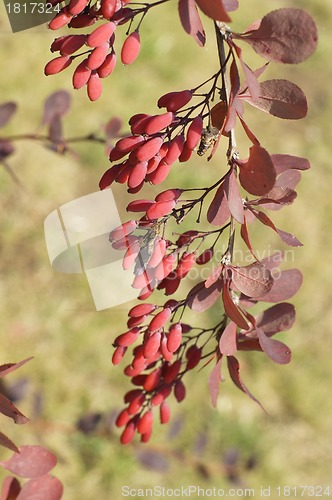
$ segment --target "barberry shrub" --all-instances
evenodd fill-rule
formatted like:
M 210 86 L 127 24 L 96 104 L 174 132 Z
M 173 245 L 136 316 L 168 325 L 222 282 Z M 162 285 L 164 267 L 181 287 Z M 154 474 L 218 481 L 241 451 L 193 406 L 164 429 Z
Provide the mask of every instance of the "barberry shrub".
M 276 232 L 284 244 L 294 247 L 302 245 L 296 236 L 278 228 L 266 212 L 280 209 L 293 203 L 297 196 L 295 189 L 303 171 L 311 167 L 307 159 L 279 152 L 271 155 L 251 129 L 244 117 L 246 105 L 282 119 L 300 119 L 307 115 L 307 101 L 302 89 L 286 79 L 261 80 L 269 62 L 296 64 L 304 61 L 317 47 L 317 30 L 312 17 L 301 9 L 285 8 L 274 11 L 255 21 L 241 34 L 232 28 L 230 13 L 238 8 L 238 0 L 177 0 L 178 12 L 184 31 L 192 37 L 199 47 L 204 47 L 206 37 L 200 14 L 214 24 L 218 55 L 217 68 L 200 83 L 194 82 L 191 88 L 170 91 L 158 99 L 158 114 L 139 113 L 129 119 L 130 133 L 119 140 L 110 152 L 111 165 L 100 179 L 100 190 L 110 188 L 114 182 L 125 185 L 134 198 L 126 208 L 132 217 L 110 233 L 110 245 L 123 253 L 123 268 L 133 275 L 132 287 L 136 289 L 140 302 L 129 310 L 126 331 L 115 338 L 112 362 L 117 365 L 132 352 L 124 371 L 135 387 L 124 395 L 124 406 L 115 423 L 122 430 L 120 441 L 126 445 L 139 433 L 142 443 L 149 440 L 158 407 L 160 423 L 167 423 L 171 417 L 168 399 L 172 394 L 179 403 L 186 398 L 185 375 L 192 370 L 210 365 L 209 388 L 213 406 L 217 402 L 222 366 L 227 369 L 234 384 L 260 405 L 242 381 L 237 351 L 262 351 L 275 363 L 286 364 L 291 360 L 290 347 L 272 337 L 280 332 L 290 330 L 295 320 L 295 307 L 287 301 L 301 288 L 302 276 L 298 269 L 279 270 L 283 253 L 277 252 L 262 259 L 251 243 L 252 228 L 257 222 Z M 114 71 L 117 59 L 115 41 L 118 29 L 127 29 L 120 55 L 122 64 L 132 64 L 139 55 L 141 42 L 140 29 L 150 10 L 168 1 L 164 0 L 148 3 L 136 3 L 125 0 L 70 0 L 48 26 L 53 30 L 66 26 L 74 30 L 80 28 L 79 34 L 62 35 L 54 40 L 50 51 L 60 53 L 45 66 L 45 75 L 53 75 L 74 64 L 73 85 L 77 90 L 85 86 L 90 100 L 97 100 L 102 94 L 101 81 Z M 224 161 L 215 164 L 216 180 L 212 185 L 200 188 L 178 186 L 161 190 L 153 199 L 139 198 L 137 194 L 145 184 L 161 185 L 178 163 L 188 163 L 194 153 L 209 161 L 226 141 Z M 193 325 L 191 311 L 202 312 L 214 307 L 219 311 L 218 323 L 211 327 Z M 210 272 L 181 297 L 179 288 L 185 277 L 189 278 L 194 267 Z M 253 258 L 248 265 L 239 265 L 233 257 L 238 240 L 243 241 Z M 244 49 L 249 46 L 268 62 L 253 69 L 245 62 Z M 180 227 L 195 210 L 198 218 L 191 229 L 172 233 L 171 224 L 175 222 Z M 242 128 L 251 145 L 248 152 L 236 142 L 236 127 Z M 166 295 L 164 303 L 159 304 L 151 297 Z M 261 303 L 258 314 L 251 313 L 251 307 Z

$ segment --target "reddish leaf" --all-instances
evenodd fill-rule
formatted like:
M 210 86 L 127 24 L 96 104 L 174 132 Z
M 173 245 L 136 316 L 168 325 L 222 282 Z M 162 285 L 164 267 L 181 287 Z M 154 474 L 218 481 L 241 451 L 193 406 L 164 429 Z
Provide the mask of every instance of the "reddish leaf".
M 0 445 L 1 445 L 7 448 L 16 453 L 19 453 L 19 450 L 13 442 L 5 435 L 1 432 L 0 433 Z
M 222 0 L 225 10 L 228 12 L 237 10 L 239 5 L 238 2 L 238 0 Z
M 44 125 L 51 123 L 55 116 L 61 116 L 68 112 L 70 108 L 71 102 L 71 96 L 67 91 L 61 90 L 50 95 L 46 100 L 44 106 L 44 113 L 42 122 Z
M 21 487 L 19 482 L 16 477 L 11 476 L 7 476 L 2 483 L 1 500 L 15 500 L 20 492 L 21 491 Z
M 274 186 L 276 179 L 276 173 L 269 153 L 259 145 L 255 144 L 250 149 L 250 154 L 247 162 L 239 165 L 240 167 L 239 177 L 242 187 L 251 194 L 260 196 L 269 192 Z
M 308 109 L 306 97 L 301 89 L 296 85 L 288 80 L 280 79 L 266 80 L 260 84 L 260 90 L 257 98 L 249 95 L 242 96 L 248 103 L 257 108 L 272 115 L 285 119 L 300 119 L 306 116 Z
M 235 357 L 231 356 L 228 356 L 227 359 L 228 368 L 230 376 L 234 384 L 242 391 L 246 394 L 254 401 L 258 404 L 265 413 L 267 413 L 263 406 L 262 405 L 251 393 L 245 385 L 242 380 L 240 376 L 240 366 L 238 361 Z
M 122 122 L 120 118 L 117 117 L 113 117 L 108 121 L 104 127 L 105 132 L 106 136 L 108 139 L 117 138 L 119 135 L 122 126 Z
M 222 333 L 219 343 L 219 349 L 221 353 L 227 356 L 234 355 L 237 350 L 237 325 L 232 321 L 228 323 L 228 324 Z
M 212 107 L 210 112 L 211 122 L 212 126 L 219 129 L 220 130 L 222 129 L 227 115 L 227 106 L 225 102 L 224 101 L 220 101 Z
M 6 102 L 8 103 L 1 104 L 0 107 L 0 128 L 5 126 L 10 120 L 15 113 L 17 109 L 17 104 L 14 102 Z
M 227 283 L 225 283 L 222 290 L 222 296 L 225 312 L 228 317 L 241 328 L 245 330 L 249 330 L 249 326 L 246 321 L 243 317 L 238 308 L 234 303 L 230 295 L 228 288 Z
M 211 372 L 209 376 L 208 383 L 211 399 L 211 403 L 213 407 L 216 407 L 218 397 L 219 393 L 219 389 L 221 380 L 222 380 L 221 369 L 222 358 L 220 358 Z
M 239 188 L 235 174 L 233 168 L 230 173 L 226 178 L 224 182 L 224 188 L 226 196 L 229 209 L 232 215 L 240 224 L 244 224 L 244 210 L 242 198 L 240 194 Z
M 311 55 L 316 50 L 318 39 L 317 28 L 311 16 L 301 9 L 288 8 L 284 8 L 268 13 L 260 22 L 257 22 L 257 29 L 252 25 L 251 27 L 253 31 L 238 37 L 252 45 L 255 51 L 269 60 L 285 63 L 297 63 L 301 62 Z
M 40 500 L 44 499 L 51 500 L 61 500 L 63 493 L 63 486 L 60 480 L 53 476 L 46 474 L 35 479 L 31 479 L 24 484 L 20 493 L 17 500 Z
M 239 58 L 243 72 L 244 72 L 246 79 L 246 87 L 249 91 L 250 95 L 253 100 L 258 99 L 260 95 L 260 85 L 255 74 L 243 60 L 242 57 L 242 50 L 235 44 L 234 43 L 234 47 Z
M 230 22 L 231 20 L 226 11 L 224 5 L 221 0 L 196 0 L 197 5 L 198 5 L 205 15 L 216 21 L 226 22 Z
M 299 157 L 285 154 L 272 154 L 271 157 L 275 170 L 278 175 L 287 170 L 291 169 L 302 170 L 306 170 L 310 168 L 310 164 L 308 160 L 304 158 Z
M 259 342 L 264 352 L 275 362 L 279 364 L 288 364 L 291 360 L 291 352 L 287 345 L 277 340 L 270 338 L 266 335 L 262 329 L 257 328 L 256 331 L 258 336 Z
M 302 244 L 294 235 L 281 230 L 277 228 L 268 216 L 262 212 L 257 212 L 259 211 L 255 210 L 251 212 L 253 212 L 257 219 L 261 221 L 264 225 L 266 225 L 274 230 L 287 245 L 294 247 L 302 246 Z
M 30 357 L 25 359 L 20 362 L 16 363 L 11 363 L 0 365 L 0 378 L 3 377 L 9 373 L 16 370 L 17 369 L 22 366 L 33 358 L 34 357 Z
M 256 260 L 258 260 L 255 254 L 254 253 L 251 243 L 248 230 L 247 219 L 245 215 L 244 217 L 244 223 L 241 225 L 240 234 L 243 240 L 247 246 L 249 250 L 255 259 Z
M 50 141 L 56 144 L 57 144 L 61 143 L 63 138 L 62 127 L 62 121 L 60 115 L 55 115 L 49 124 L 49 130 L 48 134 Z
M 291 298 L 300 288 L 302 284 L 303 279 L 302 274 L 298 269 L 291 269 L 280 272 L 282 273 L 275 280 L 272 289 L 267 294 L 260 297 L 259 301 L 272 302 L 277 302 L 287 300 Z
M 273 285 L 273 279 L 270 270 L 260 262 L 257 261 L 247 266 L 239 267 L 232 267 L 232 281 L 237 289 L 249 297 L 260 297 L 268 293 L 271 289 Z
M 9 417 L 13 419 L 16 424 L 24 424 L 26 423 L 30 420 L 22 414 L 11 401 L 2 394 L 0 392 L 0 412 Z
M 261 263 L 271 271 L 279 267 L 283 259 L 284 255 L 285 254 L 281 251 L 277 251 L 272 254 L 268 256 L 263 259 L 261 259 Z
M 204 30 L 197 8 L 196 4 L 194 0 L 179 0 L 178 5 L 179 14 L 182 26 L 187 33 L 193 37 L 196 42 L 199 46 L 204 47 L 206 39 Z
M 299 171 L 295 170 L 287 170 L 278 176 L 276 183 L 276 188 L 280 187 L 284 189 L 284 191 L 288 189 L 290 192 L 290 190 L 294 190 L 301 179 L 301 174 Z
M 224 189 L 224 185 L 222 184 L 218 188 L 212 201 L 207 212 L 207 220 L 212 224 L 221 227 L 227 222 L 231 215 Z
M 238 342 L 238 350 L 241 351 L 255 351 L 262 352 L 262 349 L 259 343 L 258 339 L 245 339 L 247 340 L 242 340 Z
M 294 306 L 291 304 L 283 302 L 284 303 L 277 304 L 264 311 L 257 316 L 256 317 L 256 327 L 261 330 L 269 337 L 279 332 L 289 330 L 294 324 L 296 315 Z
M 202 312 L 212 307 L 217 300 L 221 292 L 222 282 L 221 280 L 218 280 L 208 288 L 205 289 L 204 282 L 197 284 L 189 293 L 187 299 L 187 305 L 193 310 L 197 312 Z
M 241 114 L 240 115 L 237 111 L 237 115 L 239 116 L 241 124 L 247 136 L 251 142 L 255 145 L 260 145 L 260 143 L 256 137 L 250 129 L 245 121 L 244 121 L 242 117 L 243 113 Z M 242 103 L 239 97 L 237 100 L 236 98 L 236 102 L 240 102 L 242 105 Z
M 49 472 L 53 468 L 54 468 L 57 462 L 55 455 L 45 448 L 41 446 L 33 445 L 20 447 L 19 454 L 15 453 L 12 457 L 5 461 L 1 461 L 0 465 L 7 470 L 21 477 L 34 478 L 43 476 Z

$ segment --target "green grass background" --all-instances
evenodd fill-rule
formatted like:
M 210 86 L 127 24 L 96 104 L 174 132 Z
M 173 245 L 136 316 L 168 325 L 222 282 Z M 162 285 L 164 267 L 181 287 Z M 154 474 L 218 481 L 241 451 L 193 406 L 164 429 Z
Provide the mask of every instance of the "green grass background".
M 14 156 L 9 159 L 10 165 L 26 188 L 24 192 L 18 189 L 4 169 L 0 168 L 0 309 L 1 363 L 18 361 L 33 354 L 34 360 L 6 379 L 9 383 L 28 378 L 27 394 L 17 406 L 32 419 L 27 426 L 15 426 L 2 416 L 1 427 L 18 445 L 39 443 L 52 449 L 59 459 L 54 472 L 64 483 L 67 500 L 121 499 L 121 486 L 126 484 L 134 488 L 162 485 L 168 487 L 195 484 L 205 487 L 258 487 L 272 485 L 332 485 L 331 369 L 332 335 L 331 283 L 332 279 L 331 255 L 331 95 L 330 28 L 332 21 L 332 4 L 323 0 L 272 0 L 267 5 L 257 0 L 240 1 L 241 7 L 232 17 L 238 32 L 270 10 L 282 7 L 301 7 L 309 11 L 318 23 L 320 37 L 318 50 L 312 58 L 298 66 L 271 65 L 266 77 L 288 78 L 302 87 L 309 100 L 309 116 L 302 122 L 285 122 L 251 109 L 245 113 L 253 129 L 269 152 L 282 152 L 309 157 L 313 168 L 303 176 L 295 204 L 274 215 L 277 226 L 295 233 L 305 246 L 295 250 L 295 265 L 304 272 L 304 285 L 294 300 L 298 316 L 295 327 L 283 337 L 293 350 L 292 364 L 283 367 L 276 365 L 260 354 L 241 355 L 242 375 L 247 385 L 269 410 L 269 417 L 233 386 L 227 375 L 216 410 L 211 408 L 207 388 L 208 370 L 188 376 L 188 397 L 180 406 L 172 404 L 172 423 L 167 427 L 157 426 L 150 444 L 121 447 L 118 443 L 118 432 L 106 421 L 91 435 L 82 434 L 75 427 L 76 420 L 91 411 L 111 415 L 122 406 L 122 396 L 129 386 L 120 369 L 111 365 L 112 343 L 115 336 L 124 331 L 127 305 L 96 313 L 86 280 L 83 276 L 55 274 L 49 264 L 43 233 L 43 221 L 50 212 L 66 202 L 98 190 L 98 179 L 109 166 L 102 147 L 89 144 L 78 147 L 80 162 L 69 156 L 58 156 L 37 144 L 21 141 Z M 217 63 L 213 32 L 206 17 L 204 22 L 208 35 L 208 45 L 200 50 L 181 28 L 176 11 L 176 1 L 172 1 L 149 15 L 141 30 L 142 52 L 132 68 L 118 65 L 114 74 L 104 82 L 103 97 L 96 104 L 88 102 L 84 89 L 78 92 L 71 90 L 71 68 L 56 77 L 43 77 L 43 67 L 51 57 L 48 48 L 55 35 L 43 26 L 12 35 L 2 5 L 0 19 L 1 101 L 14 100 L 20 105 L 17 115 L 2 133 L 22 133 L 35 130 L 40 123 L 44 99 L 52 92 L 61 88 L 68 90 L 72 96 L 72 108 L 66 119 L 65 128 L 70 136 L 96 131 L 113 116 L 120 116 L 126 122 L 134 112 L 156 112 L 155 102 L 163 92 L 191 87 L 206 79 L 216 68 Z M 199 186 L 215 179 L 223 159 L 221 153 L 209 164 L 198 157 L 188 164 L 173 168 L 167 186 L 188 185 L 193 181 Z M 281 248 L 280 241 L 267 229 L 258 229 L 254 239 L 258 248 Z M 141 455 L 147 451 L 166 463 L 162 471 L 143 465 Z M 263 61 L 247 47 L 247 59 L 255 68 Z M 230 456 L 237 457 L 233 469 L 225 464 Z M 239 141 L 239 148 L 245 154 L 247 143 Z M 121 204 L 122 191 L 116 188 L 115 193 Z M 10 455 L 3 448 L 0 459 Z

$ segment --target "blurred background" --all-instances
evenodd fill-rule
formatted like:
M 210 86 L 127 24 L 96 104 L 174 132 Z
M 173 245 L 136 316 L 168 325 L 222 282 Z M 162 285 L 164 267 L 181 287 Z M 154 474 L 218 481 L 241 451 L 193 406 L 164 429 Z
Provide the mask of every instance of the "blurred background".
M 248 123 L 270 153 L 287 153 L 310 158 L 312 169 L 303 175 L 295 204 L 272 215 L 278 227 L 296 234 L 305 246 L 294 250 L 295 260 L 287 266 L 300 268 L 304 275 L 304 284 L 292 302 L 297 306 L 297 321 L 292 330 L 281 336 L 293 350 L 291 365 L 278 366 L 260 353 L 242 353 L 240 357 L 244 382 L 270 413 L 268 417 L 249 399 L 234 387 L 226 374 L 216 410 L 211 407 L 207 387 L 208 369 L 187 377 L 187 398 L 180 406 L 172 401 L 172 420 L 167 426 L 157 426 L 149 444 L 123 447 L 118 443 L 119 433 L 114 426 L 115 415 L 122 407 L 122 396 L 131 387 L 119 367 L 112 367 L 111 360 L 114 337 L 125 330 L 126 314 L 132 303 L 97 313 L 84 275 L 57 274 L 50 268 L 42 225 L 48 214 L 65 203 L 98 190 L 98 181 L 109 164 L 102 145 L 89 143 L 74 146 L 80 157 L 57 155 L 34 141 L 17 141 L 15 154 L 7 161 L 25 189 L 20 189 L 0 164 L 0 307 L 1 363 L 18 361 L 32 355 L 33 360 L 5 379 L 4 390 L 32 421 L 24 426 L 15 426 L 1 415 L 1 429 L 18 444 L 40 444 L 51 448 L 59 459 L 54 473 L 64 482 L 66 500 L 121 498 L 121 487 L 145 488 L 160 485 L 171 488 L 192 484 L 220 488 L 310 484 L 326 486 L 332 483 L 332 409 L 331 386 L 332 321 L 331 294 L 332 268 L 330 264 L 332 211 L 331 182 L 331 94 L 330 29 L 332 21 L 332 4 L 323 0 L 271 0 L 266 7 L 260 0 L 240 1 L 239 11 L 232 14 L 234 29 L 239 31 L 271 10 L 283 7 L 303 7 L 314 17 L 319 29 L 319 45 L 316 54 L 299 66 L 271 65 L 263 78 L 288 78 L 305 90 L 309 104 L 309 115 L 304 121 L 283 121 L 250 108 L 245 112 Z M 1 131 L 2 135 L 23 134 L 37 130 L 41 123 L 44 101 L 54 90 L 65 89 L 72 95 L 72 107 L 65 120 L 66 136 L 72 137 L 100 131 L 112 116 L 123 119 L 125 133 L 129 117 L 138 112 L 156 113 L 156 100 L 165 92 L 194 87 L 216 71 L 217 61 L 213 30 L 207 18 L 202 19 L 209 38 L 206 47 L 201 50 L 181 28 L 174 1 L 150 12 L 141 29 L 142 51 L 134 66 L 118 66 L 113 75 L 103 82 L 103 96 L 95 103 L 89 103 L 84 89 L 75 92 L 71 87 L 72 68 L 54 77 L 44 77 L 43 68 L 52 56 L 48 48 L 56 35 L 42 26 L 12 35 L 3 5 L 0 9 L 1 102 L 16 101 L 19 107 L 12 121 Z M 165 186 L 188 186 L 194 181 L 200 187 L 216 179 L 218 166 L 223 159 L 221 151 L 210 164 L 198 157 L 173 169 Z M 257 226 L 254 241 L 257 248 L 284 248 L 271 230 Z M 256 68 L 265 62 L 244 44 L 246 62 Z M 123 208 L 127 200 L 117 186 L 114 193 Z M 155 191 L 147 186 L 142 197 L 155 195 Z M 11 454 L 0 448 L 0 460 Z M 241 153 L 244 157 L 248 146 L 246 142 Z

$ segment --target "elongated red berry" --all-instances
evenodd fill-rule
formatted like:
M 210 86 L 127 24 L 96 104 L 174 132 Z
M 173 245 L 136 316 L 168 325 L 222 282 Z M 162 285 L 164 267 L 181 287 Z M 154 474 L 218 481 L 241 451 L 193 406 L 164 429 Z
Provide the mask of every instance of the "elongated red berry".
M 160 238 L 156 240 L 155 240 L 152 254 L 148 262 L 149 267 L 154 268 L 161 262 L 165 255 L 166 251 L 166 242 L 164 239 Z
M 152 410 L 148 410 L 140 419 L 137 426 L 137 431 L 141 434 L 146 434 L 151 432 L 152 431 L 153 421 L 153 414 Z
M 115 241 L 112 243 L 112 247 L 117 250 L 125 250 L 128 248 L 137 241 L 137 238 L 135 236 L 131 235 L 129 235 L 119 240 Z
M 163 182 L 167 177 L 170 171 L 171 165 L 165 163 L 164 164 L 163 159 L 159 164 L 156 170 L 153 171 L 152 174 L 149 174 L 149 179 L 148 179 L 153 185 L 157 185 Z
M 186 139 L 186 143 L 188 148 L 192 150 L 197 146 L 201 139 L 203 127 L 203 120 L 201 116 L 196 116 L 198 117 L 195 117 L 188 129 Z
M 55 38 L 50 47 L 51 52 L 53 52 L 60 51 L 62 46 L 66 39 L 70 37 L 72 35 L 65 35 Z
M 163 376 L 165 382 L 169 384 L 173 383 L 177 377 L 180 371 L 181 367 L 181 359 L 177 359 L 173 364 L 166 365 L 166 368 L 164 369 Z
M 177 323 L 173 325 L 172 325 L 169 331 L 169 333 L 167 337 L 167 349 L 171 352 L 173 353 L 180 347 L 182 339 L 182 328 L 181 323 Z
M 163 161 L 167 164 L 171 165 L 177 161 L 183 149 L 185 140 L 183 135 L 180 135 L 174 138 L 170 143 L 167 153 L 164 158 Z
M 98 100 L 102 93 L 102 84 L 100 80 L 99 76 L 96 72 L 92 72 L 89 79 L 87 83 L 87 92 L 88 96 L 91 101 L 95 101 Z
M 150 117 L 150 115 L 141 113 L 140 113 L 130 117 L 132 118 L 128 121 L 131 127 L 131 132 L 134 134 L 140 134 L 144 133 L 145 128 L 145 124 Z
M 185 142 L 182 151 L 179 157 L 179 162 L 181 163 L 186 162 L 191 158 L 193 151 L 193 150 L 189 148 L 186 141 Z
M 86 40 L 86 35 L 70 35 L 66 37 L 61 46 L 60 51 L 61 55 L 70 55 L 72 54 L 78 50 L 85 44 Z
M 141 144 L 145 142 L 144 136 L 140 135 L 135 135 L 133 136 L 128 136 L 123 138 L 118 141 L 117 142 L 113 150 L 111 151 L 110 156 L 110 160 L 113 161 L 114 159 L 115 154 L 119 152 L 120 153 L 124 155 L 128 154 L 130 152 L 135 149 Z
M 117 4 L 117 0 L 101 0 L 101 10 L 102 14 L 105 19 L 110 19 L 114 14 L 116 10 Z
M 113 22 L 108 22 L 98 27 L 88 35 L 87 40 L 87 45 L 90 47 L 94 48 L 100 46 L 109 41 L 115 30 L 116 26 Z
M 129 203 L 126 209 L 127 211 L 132 212 L 146 212 L 151 206 L 155 204 L 155 201 L 142 199 L 140 200 L 135 200 Z
M 79 29 L 90 26 L 96 22 L 96 17 L 89 14 L 82 14 L 80 15 L 75 17 L 70 20 L 69 26 L 70 28 Z
M 88 2 L 86 1 L 88 0 L 70 0 L 70 1 L 67 7 L 69 13 L 73 16 L 80 14 L 85 8 Z
M 149 208 L 146 212 L 147 216 L 150 220 L 157 219 L 171 212 L 176 205 L 176 201 L 173 199 L 174 200 L 160 201 L 156 202 L 154 205 Z
M 116 241 L 127 236 L 133 232 L 137 227 L 138 222 L 134 220 L 130 220 L 130 221 L 123 223 L 122 225 L 115 228 L 111 231 L 109 237 L 110 241 Z
M 200 349 L 195 345 L 193 345 L 187 350 L 186 355 L 187 361 L 186 370 L 189 370 L 195 368 L 200 361 L 202 353 L 201 349 Z
M 124 270 L 128 270 L 134 262 L 136 258 L 140 251 L 140 243 L 137 241 L 128 248 L 123 258 L 122 266 Z
M 148 375 L 145 381 L 143 386 L 145 390 L 149 392 L 155 389 L 159 384 L 161 377 L 161 370 L 160 368 L 156 368 Z
M 129 176 L 128 182 L 128 186 L 131 188 L 135 188 L 141 185 L 142 182 L 145 178 L 147 170 L 147 161 L 143 161 L 136 164 L 133 168 Z
M 116 65 L 116 56 L 115 52 L 111 52 L 113 53 L 107 55 L 104 62 L 102 64 L 98 69 L 97 71 L 100 78 L 105 78 L 109 76 L 113 71 Z
M 197 264 L 202 265 L 210 261 L 212 258 L 214 254 L 213 250 L 214 249 L 210 248 L 205 250 L 197 257 L 196 262 Z
M 157 104 L 159 108 L 164 107 L 169 111 L 175 112 L 184 106 L 191 100 L 192 96 L 192 92 L 189 90 L 182 90 L 184 91 L 172 92 L 168 93 L 160 97 Z
M 72 59 L 70 57 L 66 56 L 63 56 L 55 58 L 47 63 L 45 67 L 44 72 L 46 76 L 57 74 L 65 69 L 72 63 Z
M 129 421 L 126 426 L 122 434 L 121 435 L 120 440 L 121 444 L 129 444 L 132 440 L 134 438 L 135 432 L 135 426 L 134 422 L 130 421 Z
M 95 48 L 88 57 L 86 65 L 89 69 L 94 70 L 98 69 L 104 62 L 108 52 L 109 48 L 109 45 L 106 41 L 105 43 Z M 97 74 L 98 78 L 100 77 Z
M 195 253 L 184 253 L 181 258 L 176 270 L 176 272 L 177 276 L 181 279 L 185 277 L 196 262 L 196 257 Z
M 155 137 L 145 142 L 142 146 L 138 147 L 135 153 L 136 158 L 140 161 L 147 161 L 149 160 L 158 153 L 163 142 L 163 139 L 160 137 Z
M 51 30 L 56 30 L 61 28 L 66 25 L 71 21 L 73 16 L 66 10 L 62 10 L 50 21 L 49 25 L 48 25 Z
M 147 360 L 148 359 L 152 358 L 158 351 L 160 347 L 161 338 L 161 334 L 159 331 L 155 331 L 146 341 L 144 344 L 144 356 Z
M 170 317 L 173 311 L 169 308 L 167 307 L 155 315 L 154 317 L 151 321 L 148 327 L 150 332 L 155 332 L 164 326 L 164 325 Z
M 136 327 L 120 335 L 116 338 L 114 342 L 115 346 L 126 347 L 127 347 L 133 344 L 137 339 L 138 338 L 140 333 L 140 328 Z
M 176 259 L 176 255 L 173 253 L 174 254 L 170 254 L 163 258 L 162 262 L 156 267 L 155 272 L 155 278 L 159 281 L 163 280 L 164 278 L 170 274 L 173 268 Z
M 165 424 L 169 422 L 171 413 L 170 408 L 167 402 L 165 401 L 164 400 L 160 406 L 160 420 L 161 424 Z
M 117 347 L 114 352 L 112 358 L 112 363 L 115 365 L 119 364 L 123 358 L 124 354 L 126 353 L 127 347 Z
M 75 70 L 73 74 L 72 83 L 73 81 L 73 86 L 75 89 L 79 89 L 86 85 L 91 75 L 91 70 L 86 67 L 86 65 L 87 59 L 86 59 L 80 63 Z
M 155 310 L 156 306 L 154 304 L 144 303 L 146 304 L 141 304 L 137 305 L 130 309 L 129 313 L 127 314 L 131 317 L 138 317 L 149 314 Z
M 128 413 L 132 414 L 133 415 L 137 413 L 141 408 L 145 400 L 145 395 L 140 390 L 140 394 L 137 395 L 130 403 L 128 409 Z
M 158 115 L 152 116 L 147 120 L 146 121 L 144 125 L 144 132 L 149 135 L 152 135 L 159 132 L 170 125 L 173 121 L 174 120 L 174 116 L 172 112 L 169 112 Z
M 122 47 L 121 54 L 121 60 L 123 64 L 128 65 L 134 62 L 138 56 L 140 51 L 140 36 L 138 31 L 135 31 L 129 35 L 125 41 Z
M 157 390 L 155 395 L 151 398 L 151 404 L 154 406 L 160 405 L 170 394 L 172 389 L 173 388 L 169 385 L 167 385 L 165 384 Z
M 120 171 L 121 167 L 121 165 L 114 165 L 105 172 L 99 182 L 99 187 L 102 191 L 108 187 L 114 182 L 118 175 Z
M 177 201 L 180 197 L 183 191 L 181 190 L 183 189 L 174 188 L 172 189 L 168 189 L 158 194 L 155 199 L 157 201 L 162 201 L 175 200 Z
M 123 409 L 119 414 L 116 419 L 115 424 L 118 427 L 122 427 L 126 425 L 129 421 L 131 417 L 132 416 L 128 413 L 127 409 Z
M 185 386 L 182 381 L 183 380 L 177 380 L 174 386 L 174 395 L 176 399 L 179 403 L 185 399 L 186 394 L 186 390 Z

